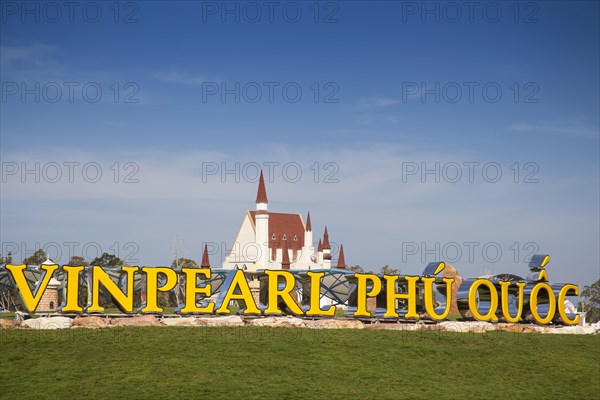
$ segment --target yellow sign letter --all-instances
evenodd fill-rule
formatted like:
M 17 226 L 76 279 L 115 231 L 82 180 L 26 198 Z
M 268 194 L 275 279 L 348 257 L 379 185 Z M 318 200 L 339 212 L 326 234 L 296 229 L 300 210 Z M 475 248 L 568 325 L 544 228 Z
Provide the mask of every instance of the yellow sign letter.
M 319 315 L 320 316 L 335 316 L 336 306 L 329 306 L 324 310 L 320 308 L 320 292 L 321 280 L 324 275 L 324 272 L 312 272 L 310 271 L 307 273 L 310 278 L 310 309 L 306 313 L 307 316 Z
M 9 264 L 5 266 L 9 270 L 16 285 L 19 290 L 21 297 L 26 307 L 30 312 L 34 312 L 38 305 L 48 284 L 54 273 L 58 269 L 58 265 L 42 265 L 41 268 L 44 272 L 33 294 L 23 273 L 26 268 L 26 265 L 11 265 Z

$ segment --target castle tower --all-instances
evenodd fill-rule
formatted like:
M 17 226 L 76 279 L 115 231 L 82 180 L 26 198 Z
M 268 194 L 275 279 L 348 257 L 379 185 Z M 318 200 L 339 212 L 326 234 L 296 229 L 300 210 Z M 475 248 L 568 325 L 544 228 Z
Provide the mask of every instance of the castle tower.
M 346 269 L 346 265 L 343 247 L 343 245 L 340 245 L 340 250 L 339 254 L 336 268 L 339 269 L 345 270 Z
M 269 251 L 269 216 L 267 206 L 268 202 L 264 180 L 263 174 L 261 170 L 256 201 L 256 242 L 260 250 L 257 259 L 257 263 L 264 268 L 269 268 L 269 260 L 270 256 Z
M 323 242 L 323 268 L 331 268 L 331 247 L 329 241 L 329 237 L 327 227 L 325 227 Z

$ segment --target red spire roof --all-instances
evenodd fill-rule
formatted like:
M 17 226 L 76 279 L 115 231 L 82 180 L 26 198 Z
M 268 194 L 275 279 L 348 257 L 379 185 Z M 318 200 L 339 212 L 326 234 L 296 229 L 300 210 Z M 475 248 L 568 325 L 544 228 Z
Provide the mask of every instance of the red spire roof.
M 259 181 L 259 185 L 256 199 L 256 203 L 268 203 L 268 201 L 266 191 L 263 174 L 262 169 L 261 172 Z
M 204 247 L 203 255 L 201 264 L 201 268 L 210 268 L 210 263 L 207 248 L 207 244 L 205 244 Z
M 325 227 L 323 242 L 323 249 L 331 249 L 331 247 L 329 241 L 329 237 L 327 229 L 327 227 Z
M 311 221 L 310 216 L 310 212 L 308 212 L 307 219 L 306 227 L 306 231 L 312 231 Z
M 318 246 L 317 250 L 319 251 L 317 252 L 322 252 L 323 250 L 322 242 L 320 238 L 318 244 Z
M 290 268 L 290 261 L 287 246 L 287 240 L 283 240 L 282 249 L 282 269 L 285 270 L 289 270 Z
M 344 256 L 343 245 L 340 245 L 340 250 L 336 268 L 339 269 L 345 269 L 346 267 L 345 258 Z

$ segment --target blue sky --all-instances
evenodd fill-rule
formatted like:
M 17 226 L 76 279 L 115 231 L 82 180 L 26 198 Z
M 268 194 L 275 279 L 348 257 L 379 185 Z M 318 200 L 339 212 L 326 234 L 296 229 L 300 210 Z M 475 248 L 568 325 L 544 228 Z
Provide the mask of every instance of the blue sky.
M 112 2 L 80 2 L 71 15 L 62 1 L 52 10 L 40 2 L 2 2 L 0 38 L 2 194 L 0 231 L 4 254 L 9 247 L 25 257 L 39 244 L 66 263 L 68 251 L 117 249 L 120 255 L 142 265 L 170 264 L 170 242 L 177 237 L 186 256 L 199 260 L 203 241 L 221 244 L 211 259 L 216 265 L 233 238 L 245 210 L 254 207 L 254 164 L 278 163 L 267 187 L 272 211 L 311 213 L 317 235 L 327 223 L 333 242 L 344 244 L 347 262 L 372 269 L 389 263 L 407 273 L 418 273 L 431 258 L 448 258 L 464 276 L 473 276 L 492 271 L 525 274 L 524 258 L 535 249 L 551 255 L 550 280 L 589 284 L 600 277 L 599 232 L 599 5 L 593 1 L 505 2 L 476 2 L 472 13 L 461 3 L 427 2 L 274 2 L 273 15 L 264 3 L 212 2 L 123 2 L 115 9 Z M 82 168 L 89 163 L 103 172 L 97 182 L 82 176 Z M 239 183 L 234 175 L 219 176 L 221 167 L 233 169 L 240 163 Z M 419 174 L 423 168 L 434 169 L 438 163 L 441 177 Z M 35 169 L 40 162 L 39 183 L 34 174 L 21 176 L 23 168 Z M 53 182 L 54 162 L 60 166 L 62 177 Z M 72 181 L 64 163 L 76 163 Z M 218 174 L 208 176 L 206 167 L 218 165 Z M 473 165 L 475 176 L 469 183 L 467 165 Z M 297 180 L 288 173 L 299 168 L 303 175 Z M 453 182 L 457 164 L 463 177 Z M 503 176 L 494 180 L 498 166 Z

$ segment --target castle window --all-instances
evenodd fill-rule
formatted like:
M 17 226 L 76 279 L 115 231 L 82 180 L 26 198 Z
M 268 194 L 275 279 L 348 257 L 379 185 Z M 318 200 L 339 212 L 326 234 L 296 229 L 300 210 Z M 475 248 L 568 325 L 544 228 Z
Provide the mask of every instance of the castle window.
M 295 234 L 293 240 L 296 241 L 297 241 L 297 237 Z
M 283 235 L 283 240 L 287 240 L 286 234 Z
M 52 311 L 54 308 L 54 302 L 52 301 L 50 301 L 49 307 Z
M 276 238 L 274 234 L 272 234 L 271 240 L 275 240 Z

